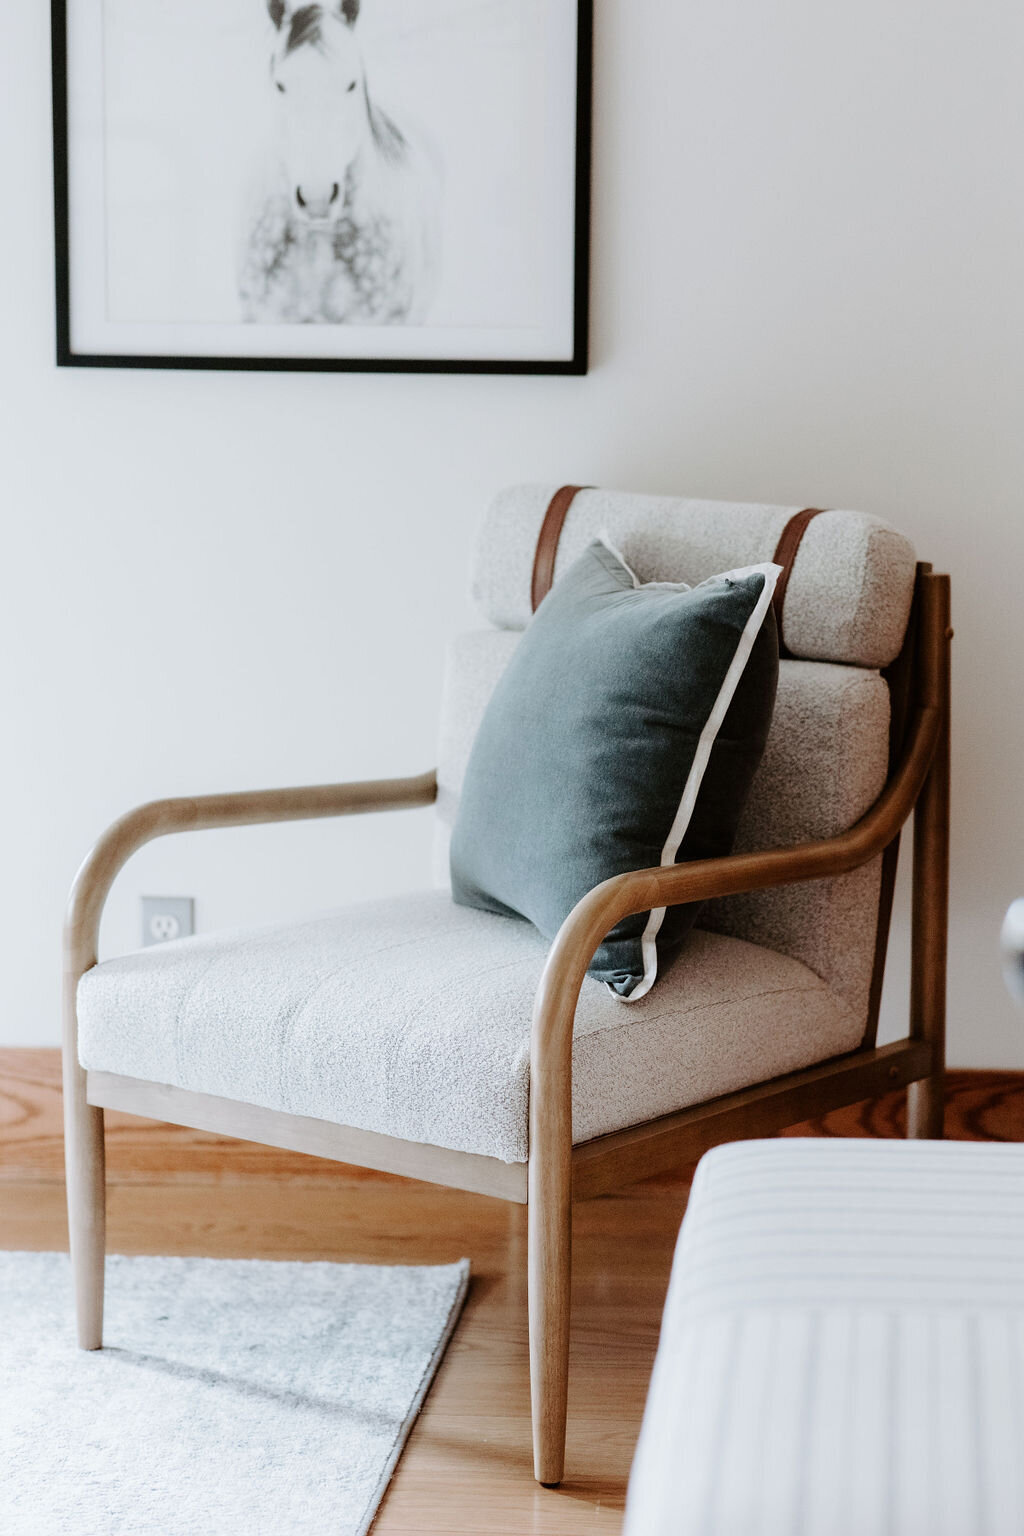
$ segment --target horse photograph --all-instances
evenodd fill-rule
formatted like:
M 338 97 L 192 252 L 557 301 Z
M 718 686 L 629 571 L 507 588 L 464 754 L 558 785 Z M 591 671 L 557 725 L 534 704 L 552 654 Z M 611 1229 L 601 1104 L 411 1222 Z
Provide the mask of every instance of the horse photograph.
M 72 351 L 217 366 L 370 366 L 538 365 L 569 372 L 580 346 L 580 284 L 586 282 L 586 142 L 577 142 L 590 79 L 580 76 L 581 19 L 588 0 L 140 0 L 67 0 L 69 328 Z
M 255 322 L 358 324 L 423 324 L 436 291 L 440 253 L 441 162 L 373 98 L 358 31 L 360 0 L 289 7 L 284 0 L 269 0 L 268 10 L 276 32 L 267 82 L 277 96 L 279 173 L 248 234 L 240 287 L 245 320 Z

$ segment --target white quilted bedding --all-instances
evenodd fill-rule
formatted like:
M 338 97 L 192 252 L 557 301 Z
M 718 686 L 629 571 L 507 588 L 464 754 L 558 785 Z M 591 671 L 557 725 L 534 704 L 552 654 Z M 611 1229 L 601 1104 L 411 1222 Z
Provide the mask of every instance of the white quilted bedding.
M 790 1139 L 740 1143 L 718 1148 L 701 1161 L 678 1245 L 655 1368 L 631 1479 L 624 1536 L 953 1536 L 1020 1536 L 1024 1531 L 1024 1145 Z

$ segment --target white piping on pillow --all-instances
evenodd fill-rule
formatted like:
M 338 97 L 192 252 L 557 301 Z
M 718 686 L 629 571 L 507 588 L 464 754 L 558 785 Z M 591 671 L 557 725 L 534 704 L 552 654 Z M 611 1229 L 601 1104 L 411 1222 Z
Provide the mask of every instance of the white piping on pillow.
M 748 619 L 714 705 L 703 728 L 679 804 L 660 857 L 660 867 L 673 866 L 690 821 L 712 749 L 771 603 L 776 585 L 783 568 L 771 562 L 721 573 L 710 580 L 740 579 L 763 573 L 765 580 L 761 594 Z M 657 976 L 656 939 L 667 910 L 662 907 L 651 911 L 642 936 L 644 975 L 635 989 L 625 998 L 608 987 L 624 1003 L 638 1001 L 649 992 Z

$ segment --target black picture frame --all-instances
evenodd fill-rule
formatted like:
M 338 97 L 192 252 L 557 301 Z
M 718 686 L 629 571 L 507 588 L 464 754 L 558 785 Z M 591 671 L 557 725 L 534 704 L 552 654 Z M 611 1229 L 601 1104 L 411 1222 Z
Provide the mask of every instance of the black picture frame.
M 56 327 L 56 362 L 58 367 L 304 372 L 386 372 L 438 374 L 585 375 L 588 369 L 589 337 L 593 52 L 593 0 L 576 0 L 577 26 L 572 324 L 572 356 L 565 358 L 328 357 L 118 353 L 75 351 L 72 344 L 71 223 L 69 204 L 68 0 L 51 0 L 52 113 Z

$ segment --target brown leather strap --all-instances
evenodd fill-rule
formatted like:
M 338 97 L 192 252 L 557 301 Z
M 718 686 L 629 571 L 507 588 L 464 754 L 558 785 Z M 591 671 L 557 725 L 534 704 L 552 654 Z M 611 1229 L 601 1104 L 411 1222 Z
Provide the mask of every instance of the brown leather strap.
M 582 486 L 565 484 L 555 492 L 546 509 L 536 544 L 531 583 L 531 604 L 534 612 L 552 587 L 555 561 L 561 532 L 569 509 Z M 793 515 L 786 524 L 779 539 L 773 558 L 773 562 L 782 566 L 773 597 L 779 640 L 780 655 L 786 656 L 790 654 L 782 639 L 782 623 L 785 595 L 795 558 L 807 527 L 813 518 L 825 509 L 807 508 Z
M 773 596 L 773 605 L 775 613 L 780 657 L 790 657 L 791 653 L 786 646 L 783 637 L 783 616 L 785 596 L 796 555 L 809 523 L 825 509 L 808 508 L 795 513 L 787 522 L 779 539 L 773 558 L 774 562 L 783 568 L 778 578 Z
M 569 509 L 576 495 L 583 487 L 575 485 L 566 485 L 559 488 L 552 497 L 547 507 L 538 537 L 533 564 L 531 591 L 532 610 L 535 611 L 552 586 L 555 561 L 562 528 Z

